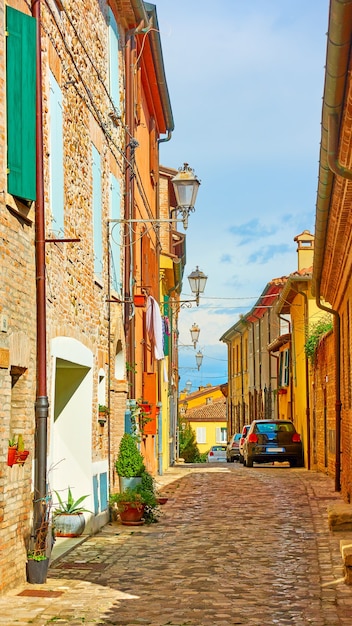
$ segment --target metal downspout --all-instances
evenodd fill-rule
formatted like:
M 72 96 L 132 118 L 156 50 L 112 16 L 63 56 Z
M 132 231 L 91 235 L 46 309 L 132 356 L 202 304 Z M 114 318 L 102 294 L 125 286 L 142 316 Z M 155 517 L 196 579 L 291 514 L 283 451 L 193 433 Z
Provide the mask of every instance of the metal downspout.
M 158 144 L 170 141 L 172 136 L 172 131 L 170 130 L 168 130 L 168 133 L 166 137 L 162 138 L 160 138 L 157 140 Z
M 133 87 L 133 76 L 134 70 L 133 55 L 135 48 L 134 31 L 130 31 L 126 45 L 126 57 L 125 61 L 126 81 L 126 123 L 127 129 L 126 136 L 126 154 L 127 162 L 125 174 L 125 220 L 133 219 L 134 215 L 134 173 L 133 169 L 134 159 L 134 148 L 130 145 L 134 135 L 134 110 Z M 130 317 L 130 304 L 124 303 L 124 324 L 126 340 L 126 349 L 130 366 L 127 372 L 129 387 L 129 398 L 135 398 L 134 348 L 134 319 Z M 131 233 L 131 225 L 126 221 L 124 234 L 125 238 L 125 265 L 124 282 L 125 300 L 129 300 L 132 296 L 131 279 L 133 264 L 133 249 Z
M 36 325 L 37 339 L 37 361 L 36 365 L 37 375 L 35 410 L 35 462 L 34 485 L 34 533 L 38 530 L 46 510 L 45 506 L 47 493 L 47 427 L 49 403 L 47 393 L 47 367 L 46 344 L 46 293 L 45 270 L 45 219 L 44 186 L 43 141 L 42 73 L 41 44 L 41 21 L 40 0 L 32 0 L 32 14 L 36 21 L 36 156 L 36 197 L 35 220 L 35 246 L 36 268 L 36 301 L 37 321 Z
M 163 425 L 162 416 L 162 402 L 158 402 L 157 405 L 158 410 L 159 408 L 158 415 L 158 473 L 160 476 L 163 475 L 163 456 L 162 433 L 162 423 Z

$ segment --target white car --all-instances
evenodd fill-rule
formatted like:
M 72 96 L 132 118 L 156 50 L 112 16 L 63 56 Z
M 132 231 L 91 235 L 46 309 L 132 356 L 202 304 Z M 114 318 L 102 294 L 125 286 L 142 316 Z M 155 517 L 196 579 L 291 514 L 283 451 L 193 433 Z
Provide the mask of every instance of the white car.
M 226 457 L 226 445 L 215 445 L 210 448 L 207 459 L 208 462 L 226 462 L 227 458 Z

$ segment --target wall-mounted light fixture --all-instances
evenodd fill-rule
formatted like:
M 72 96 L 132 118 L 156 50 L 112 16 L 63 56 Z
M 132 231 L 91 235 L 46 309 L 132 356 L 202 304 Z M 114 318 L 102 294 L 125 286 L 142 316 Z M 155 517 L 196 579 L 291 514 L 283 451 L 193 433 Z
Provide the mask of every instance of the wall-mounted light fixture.
M 188 380 L 185 385 L 186 392 L 189 393 L 191 391 L 192 385 L 192 381 L 190 380 Z
M 184 163 L 183 167 L 179 169 L 178 173 L 171 181 L 173 185 L 176 198 L 177 205 L 175 210 L 181 213 L 184 229 L 187 229 L 188 225 L 188 219 L 190 212 L 193 212 L 200 183 L 192 168 L 186 163 Z
M 181 307 L 186 307 L 190 308 L 195 301 L 197 307 L 199 304 L 199 297 L 201 293 L 203 293 L 205 288 L 208 277 L 196 266 L 196 270 L 193 271 L 188 277 L 189 282 L 192 293 L 196 296 L 194 300 L 178 300 L 177 302 Z
M 196 348 L 196 345 L 198 341 L 200 332 L 200 329 L 197 324 L 194 323 L 191 328 L 190 331 L 191 335 L 191 339 L 193 343 L 194 349 Z
M 201 351 L 199 350 L 196 354 L 196 362 L 198 370 L 199 370 L 202 364 L 203 359 L 203 355 Z

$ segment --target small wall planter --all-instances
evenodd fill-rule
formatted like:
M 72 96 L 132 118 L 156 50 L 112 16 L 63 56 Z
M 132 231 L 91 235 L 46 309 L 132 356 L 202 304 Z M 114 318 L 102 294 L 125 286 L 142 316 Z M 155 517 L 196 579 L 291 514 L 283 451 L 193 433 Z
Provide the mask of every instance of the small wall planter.
M 145 307 L 146 303 L 146 296 L 143 294 L 135 294 L 133 297 L 133 301 L 135 306 L 138 307 Z
M 20 452 L 16 448 L 12 447 L 8 447 L 7 465 L 11 467 L 16 464 L 23 465 L 27 458 L 29 454 L 29 450 L 24 450 Z
M 277 393 L 279 394 L 277 395 L 283 395 L 287 394 L 287 389 L 285 388 L 281 388 L 283 389 L 279 389 Z

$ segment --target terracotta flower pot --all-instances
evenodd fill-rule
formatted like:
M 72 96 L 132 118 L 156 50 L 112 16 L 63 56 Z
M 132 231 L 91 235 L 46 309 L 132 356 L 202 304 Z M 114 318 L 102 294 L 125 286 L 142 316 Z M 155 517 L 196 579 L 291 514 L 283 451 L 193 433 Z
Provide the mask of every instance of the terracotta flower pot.
M 138 505 L 127 502 L 121 502 L 118 507 L 121 523 L 125 525 L 131 525 L 144 523 L 142 520 L 144 512 L 144 505 Z
M 24 450 L 20 452 L 18 451 L 16 451 L 16 455 L 15 462 L 16 464 L 23 465 L 27 458 L 29 454 L 29 451 L 25 450 Z
M 8 448 L 7 465 L 11 467 L 16 463 L 17 447 L 10 447 Z
M 146 296 L 143 294 L 135 294 L 133 297 L 134 305 L 137 307 L 145 307 L 146 301 Z

